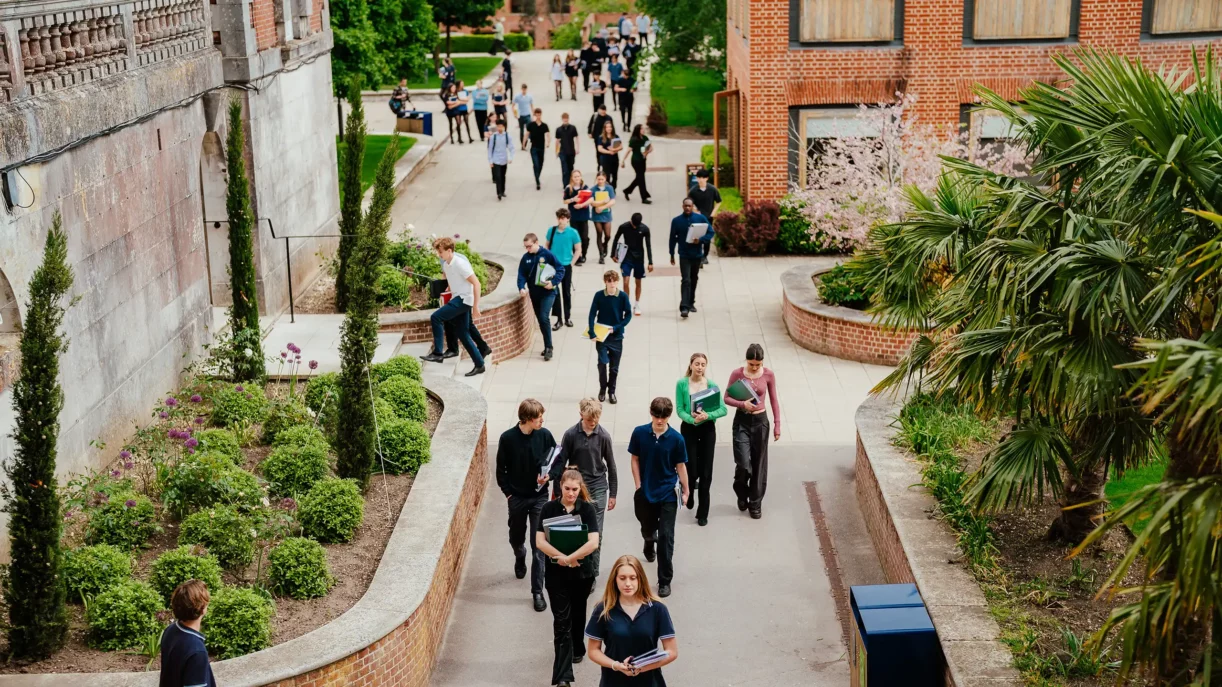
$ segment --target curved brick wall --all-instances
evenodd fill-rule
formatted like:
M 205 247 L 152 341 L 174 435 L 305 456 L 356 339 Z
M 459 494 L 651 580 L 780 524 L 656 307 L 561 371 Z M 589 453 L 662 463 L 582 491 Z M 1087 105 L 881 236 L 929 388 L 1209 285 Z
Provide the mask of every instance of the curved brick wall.
M 875 323 L 869 315 L 852 309 L 824 304 L 819 299 L 812 277 L 827 270 L 810 265 L 802 265 L 787 270 L 781 277 L 783 289 L 783 320 L 790 336 L 799 345 L 808 350 L 838 358 L 873 364 L 895 366 L 907 352 L 918 332 L 911 330 L 893 330 Z
M 491 293 L 481 297 L 481 316 L 475 320 L 477 328 L 493 350 L 493 360 L 499 362 L 512 358 L 529 350 L 535 329 L 533 313 L 527 300 L 521 298 L 516 286 L 515 278 L 518 260 L 511 256 L 495 253 L 481 253 L 485 260 L 502 268 L 503 275 L 496 289 Z M 434 309 L 388 315 L 381 315 L 379 319 L 379 330 L 385 332 L 403 332 L 403 343 L 432 342 L 432 334 L 429 319 Z

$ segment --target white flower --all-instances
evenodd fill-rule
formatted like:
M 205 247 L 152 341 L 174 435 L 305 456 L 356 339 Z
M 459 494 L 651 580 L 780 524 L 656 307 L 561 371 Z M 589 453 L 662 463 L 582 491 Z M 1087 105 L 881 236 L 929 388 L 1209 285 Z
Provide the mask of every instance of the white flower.
M 250 357 L 252 357 L 254 354 L 251 348 L 247 347 L 244 351 L 245 356 Z

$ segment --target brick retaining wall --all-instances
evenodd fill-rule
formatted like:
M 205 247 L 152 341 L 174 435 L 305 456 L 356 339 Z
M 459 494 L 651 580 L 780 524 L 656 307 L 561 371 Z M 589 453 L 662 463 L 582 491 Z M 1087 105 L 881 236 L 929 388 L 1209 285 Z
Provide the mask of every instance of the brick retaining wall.
M 875 323 L 870 315 L 852 309 L 824 304 L 819 298 L 812 277 L 826 270 L 812 265 L 802 265 L 790 269 L 782 275 L 783 295 L 783 320 L 791 338 L 803 348 L 833 357 L 866 363 L 894 366 L 903 358 L 917 335 L 916 331 L 891 329 Z

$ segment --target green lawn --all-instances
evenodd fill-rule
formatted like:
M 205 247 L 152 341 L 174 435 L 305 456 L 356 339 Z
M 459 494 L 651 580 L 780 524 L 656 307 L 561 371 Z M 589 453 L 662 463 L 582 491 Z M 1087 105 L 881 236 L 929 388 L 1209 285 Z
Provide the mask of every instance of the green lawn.
M 737 187 L 719 187 L 719 191 L 722 197 L 722 202 L 719 212 L 741 212 L 743 208 L 743 200 Z
M 457 78 L 465 83 L 468 88 L 473 88 L 477 80 L 487 77 L 490 72 L 499 66 L 502 57 L 457 57 L 453 58 Z M 440 89 L 440 79 L 430 63 L 427 79 L 421 80 L 420 74 L 411 78 L 408 85 L 409 89 Z M 390 84 L 382 87 L 383 90 L 392 90 L 398 84 Z
M 669 127 L 698 127 L 711 131 L 713 119 L 713 95 L 723 89 L 723 75 L 719 72 L 681 63 L 657 63 L 652 68 L 650 95 L 652 99 L 664 103 L 667 112 Z
M 1111 509 L 1119 508 L 1127 502 L 1136 491 L 1148 485 L 1162 480 L 1167 467 L 1166 460 L 1163 459 L 1141 468 L 1128 470 L 1122 478 L 1113 478 L 1108 481 L 1105 487 L 1105 494 Z M 1134 533 L 1140 533 L 1148 520 L 1148 516 L 1140 518 L 1134 522 L 1127 523 Z
M 367 135 L 366 140 L 366 149 L 361 171 L 362 193 L 372 185 L 377 167 L 392 138 L 388 135 Z M 413 137 L 401 135 L 397 159 L 402 157 L 418 140 Z M 346 147 L 342 140 L 337 137 L 337 159 L 342 158 L 346 151 Z

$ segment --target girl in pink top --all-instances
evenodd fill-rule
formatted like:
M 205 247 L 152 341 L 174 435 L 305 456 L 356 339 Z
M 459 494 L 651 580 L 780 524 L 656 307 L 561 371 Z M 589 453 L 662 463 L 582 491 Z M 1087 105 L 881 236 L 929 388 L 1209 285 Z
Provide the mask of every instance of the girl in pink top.
M 773 419 L 772 434 L 774 441 L 780 438 L 780 414 L 774 373 L 763 366 L 764 352 L 761 345 L 753 343 L 747 347 L 745 365 L 731 372 L 726 388 L 740 380 L 748 383 L 762 402 L 758 405 L 749 400 L 741 401 L 725 396 L 726 403 L 736 408 L 732 429 L 735 472 L 733 487 L 738 499 L 737 504 L 740 511 L 750 510 L 750 517 L 758 520 L 762 515 L 762 503 L 767 483 L 769 418 L 763 403 L 767 402 L 771 407 Z

